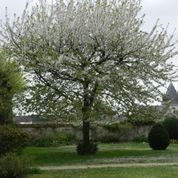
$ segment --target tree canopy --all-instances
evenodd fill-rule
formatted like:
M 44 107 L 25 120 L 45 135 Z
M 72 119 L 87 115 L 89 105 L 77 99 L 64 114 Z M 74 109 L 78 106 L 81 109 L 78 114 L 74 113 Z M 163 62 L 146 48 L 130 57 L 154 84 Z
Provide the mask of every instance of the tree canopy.
M 7 54 L 1 50 L 0 53 L 0 124 L 5 124 L 12 123 L 12 119 L 13 113 L 12 108 L 13 110 L 13 104 L 15 101 L 14 97 L 18 94 L 18 93 L 23 91 L 25 85 L 24 81 L 20 72 L 20 70 L 16 62 L 9 58 Z
M 90 120 L 100 105 L 106 106 L 115 112 L 127 111 L 129 107 L 139 103 L 145 104 L 158 98 L 160 92 L 159 87 L 165 83 L 169 78 L 172 71 L 172 65 L 167 61 L 176 54 L 175 45 L 173 39 L 173 35 L 168 35 L 167 30 L 157 23 L 150 32 L 145 32 L 142 27 L 144 20 L 144 15 L 140 16 L 141 4 L 140 0 L 113 0 L 109 1 L 105 0 L 89 0 L 77 1 L 71 0 L 67 2 L 64 0 L 56 1 L 49 3 L 45 0 L 39 0 L 38 6 L 36 5 L 29 11 L 27 7 L 21 18 L 16 18 L 12 24 L 7 20 L 1 33 L 5 47 L 10 51 L 12 56 L 23 66 L 25 71 L 30 73 L 36 90 L 32 92 L 31 96 L 35 96 L 35 100 L 40 102 L 38 111 L 44 112 L 46 111 L 74 118 L 81 119 L 84 124 Z M 103 109 L 98 109 L 97 114 L 99 110 L 102 114 Z

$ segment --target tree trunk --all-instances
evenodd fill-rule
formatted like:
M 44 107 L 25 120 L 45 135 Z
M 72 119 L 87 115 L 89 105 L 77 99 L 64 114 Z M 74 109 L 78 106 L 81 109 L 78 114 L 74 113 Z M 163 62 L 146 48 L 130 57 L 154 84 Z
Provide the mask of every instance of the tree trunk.
M 84 99 L 84 105 L 82 109 L 82 116 L 83 126 L 82 130 L 83 138 L 83 144 L 87 146 L 88 145 L 90 144 L 90 128 L 89 113 L 90 107 L 87 99 Z
M 88 121 L 83 121 L 83 127 L 82 131 L 83 135 L 83 145 L 88 146 L 90 143 L 90 122 Z
M 98 86 L 97 82 L 96 82 L 92 91 L 89 90 L 89 84 L 90 82 L 86 79 L 84 83 L 83 84 L 83 89 L 84 93 L 83 100 L 82 117 L 83 126 L 82 130 L 83 138 L 83 147 L 85 150 L 85 154 L 95 154 L 95 153 L 97 149 L 91 145 L 90 140 L 90 114 L 96 92 L 97 86 Z
M 88 94 L 89 94 L 88 89 L 89 83 L 86 78 L 84 85 L 83 83 L 84 94 L 83 101 L 82 116 L 83 126 L 82 130 L 83 138 L 83 145 L 87 147 L 90 143 L 90 123 L 89 119 L 90 115 L 89 116 L 91 102 L 90 101 Z

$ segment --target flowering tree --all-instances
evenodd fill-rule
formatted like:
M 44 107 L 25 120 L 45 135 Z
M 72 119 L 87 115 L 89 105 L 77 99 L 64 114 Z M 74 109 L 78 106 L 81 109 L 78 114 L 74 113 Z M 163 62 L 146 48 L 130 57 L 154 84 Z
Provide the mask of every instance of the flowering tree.
M 114 112 L 127 111 L 128 108 L 136 103 L 146 103 L 157 99 L 160 93 L 159 88 L 169 78 L 172 65 L 168 63 L 168 59 L 175 55 L 175 45 L 172 41 L 173 35 L 169 36 L 166 29 L 162 28 L 157 23 L 150 32 L 143 32 L 142 27 L 144 16 L 139 16 L 141 8 L 139 0 L 113 0 L 109 1 L 105 0 L 98 0 L 94 1 L 90 0 L 77 1 L 71 0 L 67 3 L 63 0 L 58 0 L 50 4 L 44 0 L 40 0 L 38 5 L 34 6 L 30 12 L 27 7 L 21 18 L 16 18 L 13 24 L 9 23 L 8 19 L 2 27 L 3 42 L 6 47 L 14 58 L 23 66 L 25 71 L 30 72 L 36 89 L 38 89 L 38 93 L 34 91 L 32 93 L 40 103 L 38 110 L 42 112 L 47 110 L 74 117 L 75 116 L 83 122 L 83 145 L 87 146 L 90 145 L 89 133 L 90 123 L 96 113 L 104 111 L 105 105 Z M 103 109 L 99 109 L 101 105 Z

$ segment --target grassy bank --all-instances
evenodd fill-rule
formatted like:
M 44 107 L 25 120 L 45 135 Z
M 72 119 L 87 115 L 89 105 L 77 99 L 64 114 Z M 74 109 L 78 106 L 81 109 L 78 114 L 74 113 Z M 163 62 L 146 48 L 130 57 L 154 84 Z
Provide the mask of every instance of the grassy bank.
M 144 167 L 138 168 L 140 167 L 117 168 L 113 168 L 95 169 L 75 170 L 70 170 L 50 171 L 44 171 L 40 174 L 34 175 L 29 176 L 29 178 L 75 178 L 121 178 L 173 178 L 178 177 L 178 171 L 177 166 L 160 166 L 158 167 Z
M 174 144 L 170 145 L 167 150 L 163 151 L 152 151 L 146 143 L 123 143 L 121 144 L 99 144 L 99 150 L 97 154 L 92 156 L 81 156 L 77 155 L 75 150 L 77 146 L 73 145 L 69 146 L 53 147 L 44 148 L 44 147 L 39 148 L 37 147 L 29 147 L 25 149 L 24 154 L 33 158 L 34 160 L 34 166 L 40 165 L 41 166 L 50 166 L 54 165 L 54 166 L 78 164 L 95 164 L 118 163 L 151 162 L 174 162 L 178 161 L 178 145 Z

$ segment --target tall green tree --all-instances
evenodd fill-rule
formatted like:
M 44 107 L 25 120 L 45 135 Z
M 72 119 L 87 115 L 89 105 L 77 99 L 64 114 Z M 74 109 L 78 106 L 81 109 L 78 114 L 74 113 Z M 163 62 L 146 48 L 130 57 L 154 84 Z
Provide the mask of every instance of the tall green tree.
M 83 143 L 86 147 L 90 145 L 90 138 L 89 134 L 90 123 L 95 114 L 104 111 L 100 106 L 106 106 L 115 112 L 126 112 L 130 106 L 140 103 L 144 104 L 157 99 L 160 94 L 159 88 L 165 81 L 169 79 L 172 66 L 167 60 L 176 55 L 175 44 L 172 39 L 173 35 L 169 36 L 166 29 L 162 28 L 157 22 L 150 32 L 143 31 L 142 25 L 144 21 L 144 15 L 140 16 L 141 5 L 139 0 L 113 0 L 109 1 L 105 0 L 89 0 L 77 1 L 71 0 L 67 1 L 63 0 L 57 1 L 57 0 L 50 4 L 45 0 L 39 0 L 39 4 L 34 6 L 29 12 L 26 7 L 21 18 L 17 18 L 13 23 L 6 22 L 2 27 L 1 35 L 4 40 L 4 44 L 14 58 L 23 66 L 25 71 L 31 73 L 31 85 L 33 89 L 31 93 L 31 101 L 41 102 L 38 108 L 42 114 L 46 111 L 50 115 L 53 111 L 62 117 L 66 116 L 80 120 L 83 124 Z M 31 108 L 36 105 L 31 104 Z
M 23 84 L 25 84 L 20 73 L 19 67 L 17 65 L 15 61 L 12 61 L 12 59 L 9 59 L 7 54 L 4 52 L 0 51 L 0 124 L 9 124 L 13 122 L 13 105 L 15 101 L 14 99 L 15 95 L 22 91 L 25 85 Z

